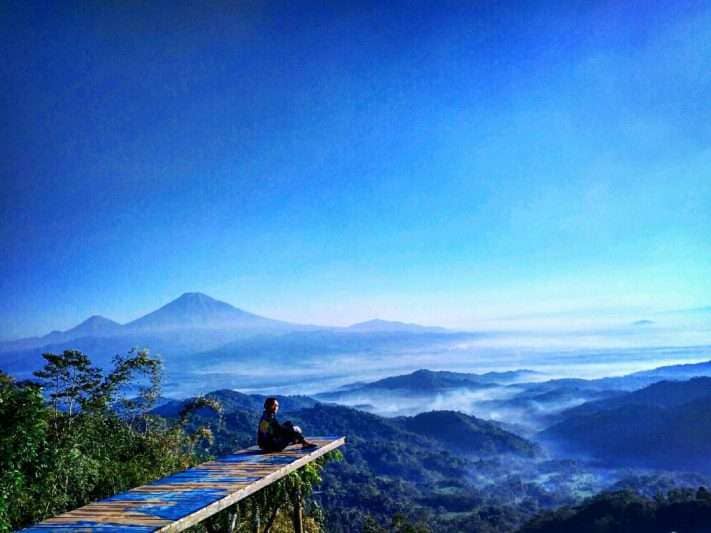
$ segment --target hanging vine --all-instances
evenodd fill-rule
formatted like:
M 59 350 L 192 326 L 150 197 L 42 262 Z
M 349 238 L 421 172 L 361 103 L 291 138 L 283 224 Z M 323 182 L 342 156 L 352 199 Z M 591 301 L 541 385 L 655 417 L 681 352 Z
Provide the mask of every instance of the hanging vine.
M 320 533 L 323 528 L 323 514 L 320 508 L 312 499 L 313 490 L 321 481 L 321 474 L 324 467 L 328 462 L 342 460 L 342 455 L 338 449 L 330 452 L 245 499 L 220 512 L 189 530 L 194 533 L 248 533 L 291 533 L 294 529 L 294 520 L 297 509 L 302 508 L 304 512 L 304 533 Z

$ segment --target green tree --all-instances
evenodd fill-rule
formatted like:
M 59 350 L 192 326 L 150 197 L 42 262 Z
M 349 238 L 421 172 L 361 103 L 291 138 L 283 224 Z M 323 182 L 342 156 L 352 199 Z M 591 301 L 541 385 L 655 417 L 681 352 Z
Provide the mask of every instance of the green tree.
M 39 383 L 17 383 L 4 373 L 0 375 L 0 531 L 9 531 L 185 468 L 200 461 L 204 457 L 196 452 L 196 443 L 207 436 L 203 433 L 198 436 L 188 433 L 184 423 L 171 424 L 148 413 L 160 390 L 161 362 L 144 351 L 133 350 L 125 356 L 117 356 L 111 371 L 105 374 L 93 365 L 86 355 L 77 351 L 66 351 L 61 354 L 44 354 L 45 367 L 36 373 Z M 183 418 L 191 414 L 188 408 Z
M 17 385 L 11 377 L 0 371 L 0 468 L 0 532 L 10 531 L 13 526 L 27 521 L 24 510 L 32 507 L 32 487 L 37 481 L 37 466 L 47 438 L 49 415 L 38 386 L 34 385 Z

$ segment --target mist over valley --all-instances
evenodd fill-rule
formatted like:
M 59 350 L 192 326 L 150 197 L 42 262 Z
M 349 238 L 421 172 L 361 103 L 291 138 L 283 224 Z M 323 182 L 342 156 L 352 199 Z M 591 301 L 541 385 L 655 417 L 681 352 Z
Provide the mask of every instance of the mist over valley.
M 512 524 L 522 524 L 536 512 L 580 502 L 603 491 L 629 489 L 651 497 L 711 482 L 711 313 L 695 311 L 684 321 L 685 314 L 657 315 L 654 321 L 621 319 L 611 326 L 530 330 L 518 326 L 465 331 L 376 319 L 344 327 L 328 327 L 268 319 L 199 293 L 187 293 L 155 311 L 123 325 L 97 315 L 66 331 L 0 343 L 0 368 L 19 379 L 30 379 L 43 363 L 42 353 L 79 349 L 101 367 L 110 367 L 113 356 L 137 347 L 158 354 L 164 365 L 163 391 L 151 414 L 175 421 L 192 401 L 203 395 L 221 404 L 221 416 L 204 408 L 195 415 L 215 434 L 214 453 L 226 453 L 236 446 L 250 446 L 265 397 L 276 394 L 284 417 L 302 425 L 311 434 L 342 434 L 348 437 L 344 464 L 329 467 L 321 500 L 339 524 L 348 513 L 392 514 L 407 500 L 415 516 L 436 516 L 445 529 L 462 531 L 458 516 L 471 518 L 471 508 L 507 507 Z M 360 492 L 365 479 L 386 505 L 381 509 Z

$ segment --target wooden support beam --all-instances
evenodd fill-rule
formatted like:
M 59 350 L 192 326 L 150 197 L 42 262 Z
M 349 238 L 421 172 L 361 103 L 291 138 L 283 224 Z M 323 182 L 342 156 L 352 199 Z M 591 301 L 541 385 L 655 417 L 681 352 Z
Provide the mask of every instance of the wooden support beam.
M 233 507 L 233 511 L 231 511 L 228 517 L 228 522 L 229 524 L 228 529 L 228 533 L 236 533 L 236 527 L 239 521 L 239 510 L 236 503 Z
M 297 488 L 295 492 L 292 496 L 293 506 L 293 513 L 292 518 L 294 533 L 303 533 L 303 500 L 302 495 L 300 489 Z

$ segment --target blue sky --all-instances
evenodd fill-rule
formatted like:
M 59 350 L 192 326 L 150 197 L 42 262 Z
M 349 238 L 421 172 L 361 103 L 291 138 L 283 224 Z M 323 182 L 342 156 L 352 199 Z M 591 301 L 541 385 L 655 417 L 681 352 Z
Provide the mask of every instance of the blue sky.
M 96 312 L 123 323 L 188 291 L 202 291 L 259 314 L 303 322 L 342 324 L 378 317 L 462 327 L 495 317 L 541 312 L 692 307 L 711 304 L 711 6 L 703 2 L 539 2 L 406 3 L 218 2 L 199 7 L 173 2 L 148 6 L 5 3 L 0 13 L 7 59 L 0 64 L 2 80 L 0 235 L 0 338 L 65 329 Z

